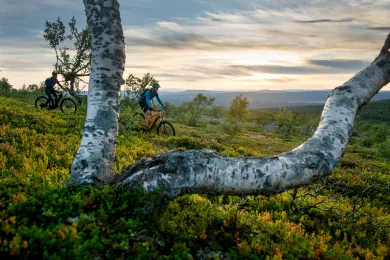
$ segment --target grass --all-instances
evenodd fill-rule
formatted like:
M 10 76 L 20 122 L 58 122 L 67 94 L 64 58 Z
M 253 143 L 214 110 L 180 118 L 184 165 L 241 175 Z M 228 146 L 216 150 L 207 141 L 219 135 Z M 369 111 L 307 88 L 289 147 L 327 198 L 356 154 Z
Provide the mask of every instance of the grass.
M 74 115 L 63 115 L 60 110 L 48 111 L 37 111 L 33 106 L 33 98 L 21 97 L 0 97 L 0 254 L 1 258 L 96 259 L 114 258 L 149 259 L 278 259 L 388 259 L 390 255 L 390 163 L 385 148 L 379 145 L 388 140 L 386 135 L 382 141 L 374 134 L 379 131 L 386 132 L 390 126 L 378 126 L 372 122 L 360 121 L 356 130 L 363 136 L 353 138 L 346 152 L 331 176 L 311 185 L 270 197 L 262 196 L 227 196 L 185 195 L 170 201 L 158 193 L 148 194 L 138 191 L 129 191 L 107 186 L 101 189 L 89 187 L 68 187 L 69 168 L 80 141 L 85 109 L 81 109 Z M 174 121 L 177 137 L 161 138 L 154 133 L 136 133 L 129 130 L 121 130 L 118 138 L 116 172 L 120 171 L 137 160 L 162 152 L 174 149 L 208 148 L 230 156 L 268 156 L 291 150 L 308 138 L 301 135 L 286 136 L 276 133 L 262 132 L 255 127 L 245 124 L 241 132 L 233 137 L 226 134 L 218 124 L 193 127 Z

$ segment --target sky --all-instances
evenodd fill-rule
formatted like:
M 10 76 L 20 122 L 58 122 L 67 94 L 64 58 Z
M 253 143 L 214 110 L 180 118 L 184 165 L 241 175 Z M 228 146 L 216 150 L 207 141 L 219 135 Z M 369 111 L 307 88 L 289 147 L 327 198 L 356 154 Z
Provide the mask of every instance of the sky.
M 313 90 L 332 89 L 341 85 L 366 66 L 377 56 L 390 30 L 390 0 L 259 0 L 255 1 L 243 0 L 127 0 L 120 2 L 121 19 L 125 37 L 126 59 L 124 78 L 131 74 L 140 77 L 149 72 L 157 79 L 164 90 L 181 90 L 190 89 L 240 91 L 268 89 L 273 90 L 309 89 Z M 42 37 L 46 20 L 53 22 L 58 18 L 67 23 L 75 15 L 79 29 L 85 27 L 86 19 L 82 0 L 0 0 L 0 78 L 7 77 L 14 88 L 21 88 L 23 84 L 37 84 L 50 76 L 55 60 L 55 52 Z M 390 85 L 383 88 L 390 91 Z

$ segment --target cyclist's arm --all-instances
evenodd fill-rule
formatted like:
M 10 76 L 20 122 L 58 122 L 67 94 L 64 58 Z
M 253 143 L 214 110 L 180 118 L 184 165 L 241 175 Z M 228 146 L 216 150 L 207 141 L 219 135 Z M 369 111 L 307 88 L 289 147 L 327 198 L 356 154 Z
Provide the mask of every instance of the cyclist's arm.
M 56 82 L 62 89 L 63 87 L 59 82 L 57 79 Z
M 165 108 L 165 106 L 161 100 L 160 99 L 158 93 L 156 95 L 157 100 L 162 107 Z

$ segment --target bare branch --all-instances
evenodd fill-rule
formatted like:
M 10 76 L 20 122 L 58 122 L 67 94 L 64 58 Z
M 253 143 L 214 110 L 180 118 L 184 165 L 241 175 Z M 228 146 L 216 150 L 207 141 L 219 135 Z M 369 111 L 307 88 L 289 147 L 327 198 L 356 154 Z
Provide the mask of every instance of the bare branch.
M 387 39 L 385 41 L 383 48 L 381 49 L 381 53 L 384 53 L 389 52 L 390 48 L 390 33 L 387 37 Z

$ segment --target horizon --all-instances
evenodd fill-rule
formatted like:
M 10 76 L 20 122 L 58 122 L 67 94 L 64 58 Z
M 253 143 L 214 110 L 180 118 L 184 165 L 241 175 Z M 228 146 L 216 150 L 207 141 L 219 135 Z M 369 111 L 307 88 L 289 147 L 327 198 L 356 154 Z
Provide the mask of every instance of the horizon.
M 372 3 L 360 0 L 320 0 L 315 2 L 304 0 L 249 1 L 223 0 L 190 0 L 184 1 L 172 0 L 169 7 L 157 0 L 121 2 L 121 16 L 126 45 L 126 60 L 124 78 L 131 74 L 140 77 L 149 72 L 156 78 L 167 91 L 200 90 L 245 92 L 266 89 L 270 91 L 295 90 L 315 91 L 320 90 L 331 90 L 341 85 L 374 60 L 378 54 L 390 30 L 388 19 L 390 4 L 387 0 L 379 0 Z M 85 27 L 84 5 L 81 0 L 36 0 L 33 6 L 28 0 L 9 1 L 0 0 L 2 7 L 0 19 L 0 78 L 7 77 L 14 88 L 19 89 L 24 85 L 37 84 L 50 76 L 55 60 L 55 53 L 42 36 L 46 20 L 53 22 L 59 17 L 66 25 L 74 14 L 77 21 L 77 28 Z M 390 90 L 389 85 L 382 90 Z

